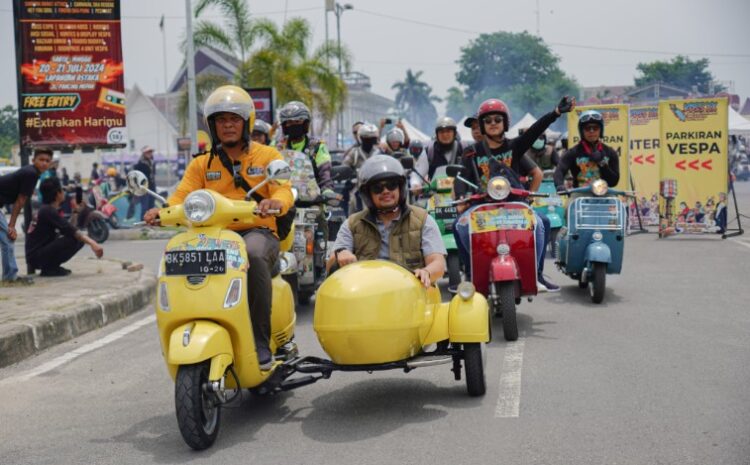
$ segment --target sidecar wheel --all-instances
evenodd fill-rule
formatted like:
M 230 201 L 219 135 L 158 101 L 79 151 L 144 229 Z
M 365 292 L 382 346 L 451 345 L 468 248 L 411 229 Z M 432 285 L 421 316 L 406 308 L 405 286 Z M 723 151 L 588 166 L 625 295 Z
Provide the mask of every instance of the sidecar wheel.
M 484 396 L 486 389 L 482 344 L 480 343 L 463 343 L 466 384 L 468 393 L 471 397 Z
M 607 263 L 595 262 L 593 265 L 593 276 L 589 284 L 590 293 L 592 302 L 597 304 L 602 302 L 604 298 L 606 285 L 606 271 Z
M 179 367 L 176 379 L 175 396 L 176 415 L 179 428 L 184 440 L 194 450 L 204 450 L 213 444 L 219 432 L 221 412 L 221 407 L 210 394 L 205 391 L 204 387 L 208 381 L 209 366 L 208 361 L 193 365 L 184 365 Z
M 516 314 L 516 301 L 514 293 L 514 282 L 505 282 L 499 284 L 498 289 L 500 301 L 499 307 L 502 318 L 504 337 L 506 341 L 514 341 L 518 339 L 518 330 Z
M 461 276 L 460 272 L 461 266 L 460 259 L 457 251 L 452 251 L 448 253 L 447 261 L 447 265 L 449 281 L 449 287 L 453 288 L 457 286 L 461 281 Z
M 107 223 L 104 219 L 100 218 L 93 218 L 87 226 L 87 230 L 89 237 L 95 241 L 100 244 L 105 242 L 109 236 L 109 227 Z

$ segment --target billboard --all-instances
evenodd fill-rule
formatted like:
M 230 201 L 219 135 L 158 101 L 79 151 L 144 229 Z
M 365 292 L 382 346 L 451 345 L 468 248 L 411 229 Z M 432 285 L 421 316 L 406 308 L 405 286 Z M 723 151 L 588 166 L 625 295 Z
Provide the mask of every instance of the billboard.
M 717 213 L 727 206 L 728 172 L 728 102 L 726 98 L 707 98 L 709 99 L 669 100 L 659 102 L 661 150 L 660 171 L 660 221 L 659 232 L 662 237 L 674 234 L 697 233 L 715 233 L 721 229 L 717 222 Z
M 95 2 L 54 2 L 13 0 L 14 9 L 21 143 L 25 146 L 61 148 L 74 146 L 91 147 L 121 147 L 126 145 L 125 101 L 120 22 L 120 0 L 102 0 Z
M 253 100 L 256 112 L 256 118 L 264 121 L 270 125 L 273 125 L 274 119 L 274 95 L 273 88 L 245 88 Z
M 646 106 L 630 106 L 630 167 L 633 185 L 638 201 L 638 206 L 643 224 L 655 226 L 659 224 L 658 204 L 660 155 L 659 122 L 658 105 L 646 105 Z M 636 211 L 634 204 L 630 210 L 630 225 L 638 225 L 638 219 L 635 215 Z

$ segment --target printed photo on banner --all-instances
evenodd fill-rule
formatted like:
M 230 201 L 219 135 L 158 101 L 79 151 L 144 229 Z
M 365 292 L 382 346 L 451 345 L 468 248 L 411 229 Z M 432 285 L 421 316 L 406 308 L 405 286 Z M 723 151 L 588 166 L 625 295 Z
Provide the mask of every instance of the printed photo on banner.
M 638 227 L 638 212 L 643 226 L 657 226 L 659 222 L 659 165 L 660 150 L 658 105 L 630 106 L 630 171 L 637 202 L 631 200 L 629 211 L 631 227 Z
M 663 237 L 675 234 L 696 233 L 719 233 L 725 230 L 728 183 L 728 101 L 724 98 L 661 101 L 659 105 L 660 123 L 660 212 L 659 235 Z
M 579 143 L 581 139 L 578 129 L 578 119 L 584 111 L 595 110 L 602 114 L 604 125 L 604 131 L 601 142 L 611 147 L 617 152 L 619 159 L 620 180 L 617 185 L 612 187 L 622 190 L 630 190 L 628 156 L 630 147 L 629 140 L 629 117 L 628 106 L 623 104 L 610 104 L 604 105 L 577 106 L 572 112 L 568 113 L 568 120 L 569 148 Z

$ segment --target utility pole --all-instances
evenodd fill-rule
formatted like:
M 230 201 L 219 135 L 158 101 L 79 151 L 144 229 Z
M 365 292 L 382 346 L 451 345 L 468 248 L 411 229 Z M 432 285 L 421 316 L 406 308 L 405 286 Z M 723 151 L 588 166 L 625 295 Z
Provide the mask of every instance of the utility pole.
M 192 20 L 192 14 L 191 0 L 185 0 L 186 8 L 186 18 L 187 68 L 188 103 L 189 121 L 189 136 L 191 140 L 191 153 L 197 153 L 198 149 L 197 140 L 197 110 L 195 78 L 195 56 L 193 39 Z
M 338 56 L 338 73 L 341 80 L 343 81 L 343 79 L 341 49 L 341 41 L 340 18 L 344 11 L 353 9 L 353 5 L 349 4 L 342 5 L 337 2 L 335 5 L 335 13 L 337 20 L 337 43 L 338 48 L 337 52 Z M 338 115 L 337 130 L 337 147 L 343 144 L 343 112 L 340 111 Z

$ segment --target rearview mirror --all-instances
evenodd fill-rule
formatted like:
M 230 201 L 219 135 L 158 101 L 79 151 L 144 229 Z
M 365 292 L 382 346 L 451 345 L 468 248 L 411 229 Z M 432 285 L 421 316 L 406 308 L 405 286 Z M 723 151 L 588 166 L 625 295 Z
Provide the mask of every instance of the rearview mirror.
M 410 156 L 404 156 L 399 159 L 399 160 L 402 166 L 405 170 L 413 170 L 414 168 L 414 158 Z
M 127 182 L 128 190 L 134 195 L 138 197 L 146 195 L 148 192 L 148 180 L 145 174 L 139 171 L 135 170 L 131 170 L 127 176 Z
M 447 165 L 446 168 L 446 172 L 447 176 L 452 177 L 462 176 L 465 172 L 466 170 L 464 166 L 460 165 Z
M 268 165 L 266 169 L 266 177 L 271 180 L 281 183 L 285 183 L 287 181 L 291 178 L 292 172 L 290 167 L 285 161 L 281 160 L 272 160 Z

